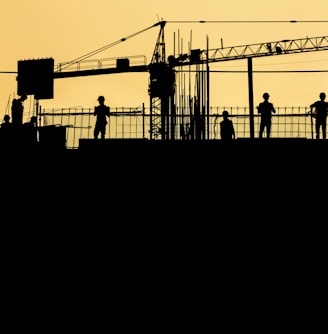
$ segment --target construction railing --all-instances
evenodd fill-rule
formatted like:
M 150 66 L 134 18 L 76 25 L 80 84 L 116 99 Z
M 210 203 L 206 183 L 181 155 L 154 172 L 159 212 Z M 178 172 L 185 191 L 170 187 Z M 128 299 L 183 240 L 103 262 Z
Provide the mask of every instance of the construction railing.
M 44 109 L 39 112 L 38 119 L 38 126 L 58 126 L 66 128 L 66 148 L 79 148 L 79 139 L 93 139 L 93 132 L 96 118 L 93 113 L 93 108 L 72 107 L 74 108 L 50 109 Z M 106 132 L 106 138 L 111 139 L 145 139 L 162 140 L 160 127 L 151 129 L 151 119 L 150 110 L 142 106 L 136 108 L 116 107 L 111 107 L 110 118 L 109 116 Z M 309 107 L 276 107 L 276 113 L 272 116 L 271 138 L 302 138 L 313 139 L 314 123 L 314 119 L 310 113 Z M 211 140 L 220 139 L 220 124 L 223 110 L 229 111 L 229 118 L 233 121 L 236 135 L 236 138 L 251 138 L 250 125 L 252 121 L 254 124 L 254 137 L 258 138 L 260 118 L 257 109 L 251 117 L 248 107 L 211 107 L 209 114 L 205 116 L 207 127 L 206 134 L 202 138 Z M 174 132 L 176 140 L 190 140 L 194 139 L 193 132 L 194 118 L 192 114 L 188 114 L 188 110 L 176 110 L 174 117 Z

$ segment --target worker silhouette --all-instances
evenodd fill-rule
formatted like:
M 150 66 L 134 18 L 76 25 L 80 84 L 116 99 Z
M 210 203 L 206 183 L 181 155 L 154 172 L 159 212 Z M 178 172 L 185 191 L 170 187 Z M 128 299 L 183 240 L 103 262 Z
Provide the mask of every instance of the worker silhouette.
M 3 119 L 3 121 L 1 125 L 1 128 L 4 129 L 11 129 L 12 127 L 11 118 L 9 114 L 6 114 Z
M 23 132 L 24 144 L 27 145 L 34 145 L 38 142 L 37 133 L 37 117 L 35 116 L 31 116 L 29 121 L 23 124 L 23 128 L 22 126 Z
M 220 123 L 220 134 L 221 140 L 228 141 L 235 139 L 235 133 L 234 126 L 232 120 L 228 118 L 229 116 L 229 114 L 227 110 L 224 110 L 222 113 L 223 119 Z
M 107 116 L 109 119 L 110 113 L 110 107 L 105 105 L 104 103 L 105 99 L 104 96 L 99 96 L 98 99 L 99 105 L 94 107 L 94 114 L 96 117 L 96 121 L 94 131 L 94 139 L 98 139 L 99 134 L 101 135 L 101 139 L 105 139 L 107 120 Z
M 328 102 L 325 101 L 326 95 L 323 91 L 319 94 L 320 100 L 316 101 L 310 105 L 311 111 L 311 116 L 312 118 L 312 114 L 315 119 L 316 140 L 320 138 L 320 127 L 322 131 L 322 139 L 326 139 L 326 123 L 328 108 Z
M 11 109 L 12 114 L 11 117 L 12 121 L 12 125 L 15 127 L 19 127 L 22 126 L 23 122 L 23 117 L 24 107 L 23 103 L 27 98 L 27 94 L 23 93 L 24 94 L 21 94 L 19 98 L 15 99 L 13 99 Z
M 13 134 L 12 127 L 11 119 L 10 115 L 6 114 L 3 119 L 3 121 L 1 125 L 1 129 L 0 136 L 1 140 L 4 140 L 7 144 L 10 143 L 13 138 Z
M 263 97 L 264 101 L 262 102 L 257 106 L 258 112 L 260 115 L 260 121 L 259 138 L 263 137 L 264 130 L 266 129 L 266 138 L 270 138 L 271 131 L 272 117 L 272 113 L 276 113 L 276 111 L 273 105 L 269 100 L 269 95 L 267 92 L 263 94 Z

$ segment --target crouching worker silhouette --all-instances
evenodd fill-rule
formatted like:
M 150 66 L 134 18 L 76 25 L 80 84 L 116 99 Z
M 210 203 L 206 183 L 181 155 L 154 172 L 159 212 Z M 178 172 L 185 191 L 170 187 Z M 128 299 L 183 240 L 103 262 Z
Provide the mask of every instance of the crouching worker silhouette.
M 1 125 L 0 138 L 2 142 L 3 139 L 6 143 L 10 143 L 13 138 L 13 129 L 10 115 L 6 114 L 3 119 L 3 121 Z
M 235 139 L 235 133 L 234 126 L 232 120 L 228 119 L 229 115 L 228 111 L 224 110 L 222 114 L 223 118 L 223 119 L 220 123 L 220 132 L 221 140 L 228 141 Z
M 96 117 L 96 121 L 94 131 L 94 138 L 98 140 L 99 132 L 102 140 L 103 139 L 105 138 L 106 131 L 107 119 L 110 115 L 110 107 L 105 105 L 104 103 L 105 99 L 104 96 L 99 96 L 98 99 L 99 105 L 94 108 L 94 114 Z
M 30 122 L 23 123 L 23 125 L 22 129 L 24 141 L 24 145 L 29 145 L 33 146 L 37 144 L 38 143 L 38 139 L 37 132 L 38 134 L 37 127 L 37 117 L 32 115 L 29 121 Z

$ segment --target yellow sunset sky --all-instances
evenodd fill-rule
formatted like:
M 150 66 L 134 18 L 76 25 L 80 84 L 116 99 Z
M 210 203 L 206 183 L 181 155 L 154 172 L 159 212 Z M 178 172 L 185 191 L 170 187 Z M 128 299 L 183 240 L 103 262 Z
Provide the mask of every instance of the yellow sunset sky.
M 150 63 L 159 32 L 159 26 L 152 26 L 161 20 L 167 21 L 165 28 L 166 55 L 174 54 L 174 46 L 177 42 L 184 53 L 191 49 L 205 49 L 208 40 L 210 49 L 220 48 L 222 42 L 224 47 L 228 47 L 292 39 L 319 37 L 328 35 L 328 0 L 303 1 L 289 0 L 279 0 L 268 2 L 257 0 L 220 1 L 214 0 L 193 1 L 177 0 L 158 1 L 154 0 L 124 1 L 92 0 L 3 0 L 1 4 L 0 21 L 1 46 L 0 63 L 0 117 L 9 112 L 11 101 L 17 94 L 16 74 L 18 61 L 53 57 L 55 64 L 67 62 L 109 45 L 113 46 L 89 59 L 96 59 L 143 56 Z M 253 74 L 254 103 L 258 104 L 262 99 L 262 94 L 266 91 L 270 93 L 270 100 L 277 106 L 309 106 L 313 101 L 318 99 L 321 91 L 328 93 L 328 50 L 298 54 L 253 58 Z M 42 108 L 62 108 L 80 106 L 87 108 L 95 106 L 98 95 L 104 95 L 108 104 L 113 107 L 137 107 L 144 104 L 149 107 L 148 85 L 149 73 L 122 73 L 72 78 L 54 79 L 54 98 L 39 101 Z M 211 73 L 210 86 L 210 106 L 248 106 L 247 59 L 239 60 L 211 64 L 210 70 L 235 71 L 246 71 L 237 73 Z M 25 103 L 25 110 L 34 110 L 33 95 Z M 313 73 L 281 73 L 287 71 L 321 71 Z M 279 71 L 275 73 L 256 73 L 256 71 Z M 127 38 L 124 42 L 120 42 L 123 38 Z M 289 22 L 296 19 L 296 23 Z

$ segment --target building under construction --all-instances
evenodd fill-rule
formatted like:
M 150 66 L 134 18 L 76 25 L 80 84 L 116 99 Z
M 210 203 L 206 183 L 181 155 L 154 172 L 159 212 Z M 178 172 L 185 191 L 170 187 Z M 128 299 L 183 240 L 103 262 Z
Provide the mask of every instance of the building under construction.
M 129 278 L 133 277 L 142 288 L 146 287 L 145 278 L 154 288 L 156 277 L 160 277 L 161 286 L 171 280 L 173 273 L 181 273 L 183 267 L 188 269 L 188 275 L 183 276 L 184 281 L 195 274 L 192 268 L 219 266 L 218 253 L 228 252 L 230 256 L 226 261 L 249 260 L 244 257 L 276 250 L 278 239 L 281 252 L 288 251 L 287 243 L 280 241 L 281 234 L 289 240 L 307 237 L 305 232 L 299 234 L 300 222 L 312 224 L 318 214 L 317 208 L 324 204 L 313 202 L 326 188 L 325 176 L 317 175 L 326 168 L 327 140 L 313 140 L 313 116 L 306 107 L 295 110 L 282 110 L 274 118 L 272 138 L 258 139 L 258 117 L 254 113 L 252 78 L 252 58 L 257 57 L 281 57 L 285 54 L 328 50 L 328 36 L 272 42 L 228 48 L 193 50 L 185 54 L 166 55 L 164 36 L 165 21 L 153 25 L 161 28 L 150 64 L 133 65 L 129 59 L 122 58 L 107 67 L 99 60 L 100 69 L 83 68 L 84 58 L 73 63 L 55 65 L 53 58 L 19 62 L 18 75 L 18 94 L 23 92 L 34 95 L 37 141 L 27 141 L 26 132 L 19 132 L 9 139 L 1 134 L 2 207 L 8 218 L 5 232 L 11 253 L 19 263 L 35 258 L 46 264 L 46 270 L 58 278 L 63 272 L 86 278 L 110 263 L 116 282 L 131 284 Z M 92 134 L 92 110 L 42 110 L 39 100 L 53 98 L 53 80 L 67 77 L 129 72 L 149 72 L 149 95 L 150 107 L 137 110 L 111 110 L 107 139 L 95 140 Z M 209 63 L 235 59 L 248 59 L 249 106 L 242 110 L 229 110 L 237 129 L 237 139 L 227 143 L 220 140 L 218 126 L 223 110 L 211 108 L 209 93 L 210 78 Z M 184 87 L 177 86 L 176 80 L 185 67 L 194 78 L 197 89 L 193 96 L 185 94 Z M 244 253 L 250 243 L 260 248 Z M 264 255 L 259 261 L 269 261 Z M 308 228 L 309 236 L 314 231 Z M 79 68 L 71 71 L 73 65 Z
M 93 110 L 79 109 L 43 110 L 40 102 L 44 99 L 53 99 L 54 79 L 136 72 L 149 72 L 148 92 L 149 98 L 149 107 L 113 109 L 111 115 L 112 124 L 108 124 L 108 138 L 119 139 L 178 140 L 182 139 L 197 140 L 206 140 L 219 139 L 217 125 L 222 115 L 223 107 L 212 107 L 210 96 L 211 72 L 209 64 L 243 59 L 247 60 L 248 86 L 248 107 L 229 109 L 231 117 L 235 120 L 238 134 L 236 138 L 256 138 L 258 134 L 258 114 L 254 112 L 253 89 L 253 59 L 261 57 L 281 57 L 292 54 L 323 51 L 328 49 L 328 36 L 310 37 L 292 40 L 266 41 L 261 43 L 230 47 L 221 47 L 213 49 L 191 49 L 184 54 L 180 45 L 175 48 L 174 54 L 166 55 L 165 30 L 166 21 L 160 21 L 152 26 L 113 44 L 114 45 L 149 29 L 159 28 L 159 33 L 150 63 L 146 64 L 146 59 L 140 56 L 98 59 L 91 61 L 90 57 L 102 52 L 105 47 L 69 62 L 56 64 L 53 58 L 18 61 L 17 94 L 26 93 L 34 97 L 35 105 L 34 113 L 37 117 L 39 127 L 48 126 L 43 132 L 56 132 L 48 127 L 61 126 L 66 128 L 66 140 L 67 148 L 77 148 L 80 140 L 90 139 L 90 129 L 94 127 L 92 119 Z M 306 107 L 289 107 L 288 110 L 281 108 L 275 117 L 273 137 L 313 138 L 313 116 Z

